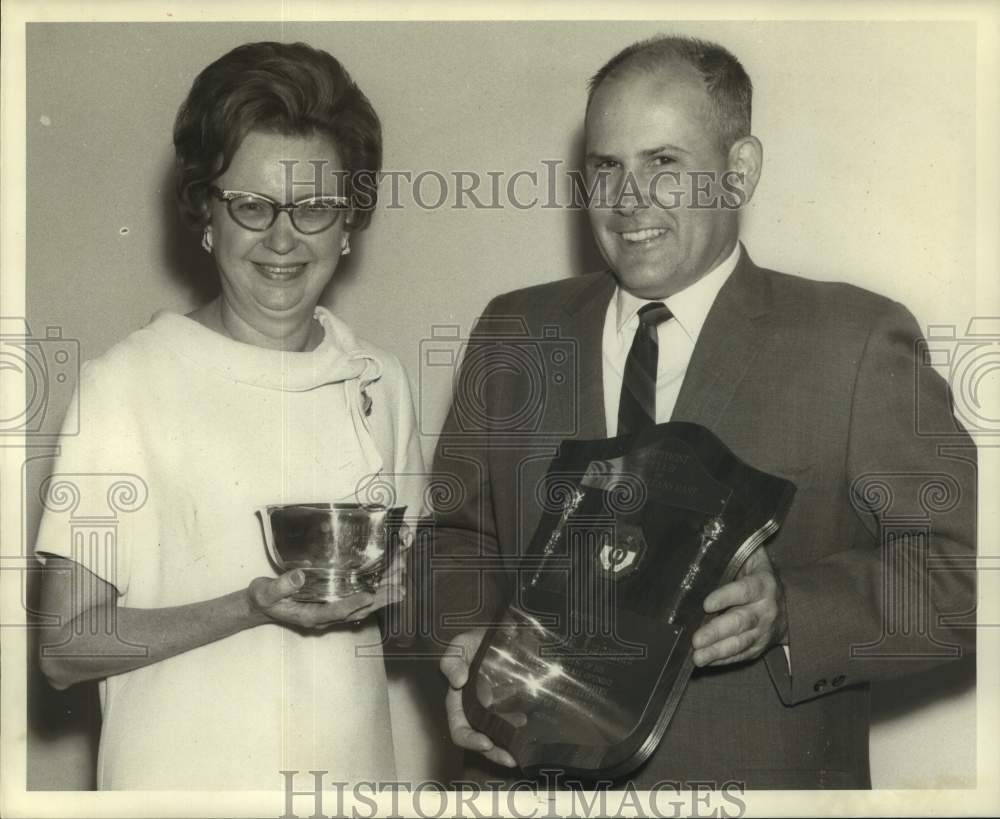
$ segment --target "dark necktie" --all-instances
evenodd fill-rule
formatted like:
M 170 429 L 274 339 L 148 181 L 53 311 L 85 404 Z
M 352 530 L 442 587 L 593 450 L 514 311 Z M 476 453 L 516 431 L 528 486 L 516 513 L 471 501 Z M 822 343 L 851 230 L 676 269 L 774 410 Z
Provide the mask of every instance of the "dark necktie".
M 618 435 L 627 434 L 655 424 L 656 379 L 658 355 L 657 326 L 673 317 L 670 311 L 663 303 L 653 302 L 645 305 L 638 311 L 639 323 L 625 364 L 618 418 Z

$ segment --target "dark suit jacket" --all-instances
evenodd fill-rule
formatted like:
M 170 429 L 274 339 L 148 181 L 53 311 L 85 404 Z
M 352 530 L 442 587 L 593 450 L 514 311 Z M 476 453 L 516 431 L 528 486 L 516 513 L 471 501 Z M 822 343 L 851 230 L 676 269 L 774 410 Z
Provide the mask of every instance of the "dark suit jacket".
M 850 285 L 812 281 L 758 268 L 742 250 L 739 265 L 721 290 L 702 330 L 671 419 L 704 424 L 749 465 L 794 480 L 798 490 L 787 520 L 766 546 L 786 592 L 792 675 L 779 646 L 753 662 L 695 673 L 662 742 L 648 762 L 629 777 L 638 787 L 660 782 L 743 782 L 747 788 L 868 788 L 869 685 L 972 652 L 975 591 L 976 458 L 973 444 L 953 418 L 947 384 L 919 359 L 920 332 L 911 315 L 897 303 Z M 604 272 L 550 283 L 500 296 L 490 303 L 472 336 L 479 354 L 467 357 L 435 459 L 435 477 L 451 487 L 435 518 L 431 605 L 441 639 L 489 619 L 541 517 L 535 490 L 562 438 L 606 438 L 600 349 L 604 316 L 616 282 Z M 497 776 L 501 770 L 480 759 L 479 777 Z

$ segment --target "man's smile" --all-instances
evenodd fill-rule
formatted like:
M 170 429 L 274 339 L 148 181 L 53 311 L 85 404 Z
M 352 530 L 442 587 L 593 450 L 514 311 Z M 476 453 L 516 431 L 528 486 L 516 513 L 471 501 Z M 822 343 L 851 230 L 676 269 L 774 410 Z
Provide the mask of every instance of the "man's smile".
M 636 244 L 641 243 L 649 243 L 659 238 L 668 232 L 666 228 L 645 228 L 640 230 L 619 232 L 620 237 L 627 242 Z

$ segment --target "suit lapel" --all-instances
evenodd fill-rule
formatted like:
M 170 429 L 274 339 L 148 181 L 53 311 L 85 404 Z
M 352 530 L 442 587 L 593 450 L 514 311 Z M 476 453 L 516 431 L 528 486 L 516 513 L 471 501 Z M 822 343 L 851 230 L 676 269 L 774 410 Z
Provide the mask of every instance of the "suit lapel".
M 745 248 L 741 248 L 740 262 L 720 291 L 705 321 L 685 376 L 671 420 L 691 421 L 715 429 L 724 414 L 738 385 L 759 352 L 763 339 L 759 320 L 771 310 L 770 283 L 748 257 Z
M 567 337 L 576 341 L 577 365 L 576 408 L 565 407 L 566 412 L 576 411 L 576 439 L 597 439 L 607 437 L 604 403 L 602 341 L 604 324 L 607 308 L 615 288 L 615 281 L 610 272 L 597 276 L 563 306 L 568 316 L 563 326 Z
M 715 429 L 725 412 L 737 387 L 758 354 L 763 341 L 759 323 L 772 307 L 769 282 L 741 245 L 740 262 L 720 291 L 706 319 L 687 370 L 671 420 L 692 421 Z M 562 406 L 564 425 L 572 420 L 569 413 L 576 411 L 576 438 L 587 439 L 608 437 L 604 408 L 602 341 L 606 310 L 616 288 L 613 274 L 598 275 L 563 306 L 567 316 L 564 325 L 565 336 L 577 343 L 577 407 Z

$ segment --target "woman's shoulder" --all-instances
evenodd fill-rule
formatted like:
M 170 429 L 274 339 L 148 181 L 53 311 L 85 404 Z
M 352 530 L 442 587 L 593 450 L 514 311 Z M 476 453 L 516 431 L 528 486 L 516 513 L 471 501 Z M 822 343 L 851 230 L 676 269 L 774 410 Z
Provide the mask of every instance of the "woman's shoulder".
M 106 378 L 112 378 L 132 372 L 136 372 L 151 376 L 162 369 L 169 359 L 170 341 L 170 312 L 158 311 L 147 324 L 130 332 L 123 338 L 99 355 L 85 361 L 85 367 L 94 374 Z

